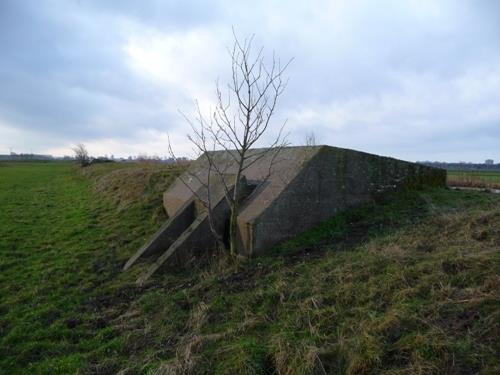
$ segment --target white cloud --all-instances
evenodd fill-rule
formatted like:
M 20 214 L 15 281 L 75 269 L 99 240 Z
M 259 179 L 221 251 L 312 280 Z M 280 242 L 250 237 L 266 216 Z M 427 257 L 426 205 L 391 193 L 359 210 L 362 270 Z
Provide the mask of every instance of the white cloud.
M 204 29 L 193 29 L 193 30 L 165 33 L 152 30 L 148 30 L 141 34 L 131 36 L 124 48 L 131 68 L 137 73 L 157 85 L 163 85 L 177 94 L 186 98 L 197 99 L 201 102 L 209 101 L 213 95 L 215 79 L 220 75 L 227 59 L 227 53 L 224 42 L 212 31 Z

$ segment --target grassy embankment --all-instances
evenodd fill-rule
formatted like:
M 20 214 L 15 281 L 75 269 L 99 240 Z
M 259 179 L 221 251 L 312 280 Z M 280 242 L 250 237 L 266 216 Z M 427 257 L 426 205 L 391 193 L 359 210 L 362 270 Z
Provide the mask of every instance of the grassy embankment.
M 282 374 L 325 373 L 494 373 L 499 372 L 500 195 L 435 189 L 401 194 L 354 209 L 275 249 L 271 254 L 239 266 L 217 263 L 189 271 L 171 270 L 155 276 L 147 286 L 139 290 L 133 282 L 146 264 L 139 264 L 125 274 L 120 272 L 122 264 L 165 219 L 161 206 L 161 192 L 176 173 L 165 166 L 101 165 L 87 169 L 83 175 L 64 163 L 0 163 L 0 373 L 114 373 L 126 369 L 126 373 L 278 373 Z
M 481 188 L 485 188 L 500 189 L 500 171 L 476 170 L 478 171 L 447 171 L 447 182 L 449 186 L 466 187 Z

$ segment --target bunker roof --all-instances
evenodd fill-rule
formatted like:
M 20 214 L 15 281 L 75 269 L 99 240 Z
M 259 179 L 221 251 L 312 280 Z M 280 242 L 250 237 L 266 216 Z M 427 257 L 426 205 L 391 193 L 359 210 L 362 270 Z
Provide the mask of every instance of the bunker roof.
M 248 183 L 257 187 L 241 208 L 239 215 L 239 220 L 250 221 L 261 213 L 285 188 L 314 155 L 318 153 L 321 148 L 330 146 L 299 146 L 295 147 L 286 147 L 279 150 L 262 148 L 249 150 L 244 164 L 246 168 L 243 173 Z M 169 216 L 173 216 L 181 206 L 193 197 L 192 191 L 197 191 L 207 182 L 209 169 L 206 157 L 202 155 L 182 174 L 181 178 L 176 180 L 164 194 L 164 204 Z M 212 151 L 210 155 L 218 171 L 224 174 L 233 175 L 238 171 L 236 162 L 238 155 L 236 150 L 231 151 Z M 213 174 L 211 178 L 216 178 Z

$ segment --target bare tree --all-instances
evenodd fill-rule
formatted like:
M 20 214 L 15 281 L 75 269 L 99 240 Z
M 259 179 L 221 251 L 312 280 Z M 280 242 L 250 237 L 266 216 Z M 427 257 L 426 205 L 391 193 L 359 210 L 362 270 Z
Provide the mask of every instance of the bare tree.
M 243 185 L 240 183 L 244 177 L 245 170 L 258 161 L 265 160 L 268 164 L 268 178 L 279 153 L 286 144 L 286 137 L 283 133 L 286 120 L 266 147 L 250 151 L 269 131 L 278 100 L 286 88 L 287 80 L 282 77 L 291 60 L 282 65 L 274 53 L 269 64 L 265 64 L 262 47 L 254 54 L 252 48 L 253 36 L 240 42 L 233 30 L 234 42 L 232 48 L 228 50 L 231 61 L 231 78 L 229 83 L 222 87 L 217 81 L 216 86 L 216 106 L 208 116 L 204 115 L 196 102 L 197 117 L 193 120 L 183 114 L 193 131 L 188 137 L 195 149 L 206 161 L 208 168 L 208 175 L 205 181 L 193 175 L 205 189 L 206 193 L 202 195 L 197 191 L 191 190 L 204 204 L 207 209 L 211 228 L 220 246 L 224 247 L 221 233 L 216 232 L 212 212 L 214 203 L 211 189 L 214 178 L 223 186 L 223 192 L 230 209 L 229 226 L 229 245 L 230 255 L 237 255 L 237 218 Z M 224 165 L 217 158 L 215 150 L 225 150 L 229 162 Z M 228 178 L 226 171 L 230 168 L 235 178 Z M 169 141 L 170 154 L 175 157 Z M 189 184 L 183 181 L 188 188 Z
M 306 146 L 316 146 L 316 137 L 314 132 L 312 130 L 310 133 L 306 134 Z
M 83 143 L 79 143 L 74 147 L 72 149 L 75 155 L 75 159 L 78 164 L 82 167 L 84 167 L 90 164 L 90 158 L 88 154 L 88 152 L 84 144 Z

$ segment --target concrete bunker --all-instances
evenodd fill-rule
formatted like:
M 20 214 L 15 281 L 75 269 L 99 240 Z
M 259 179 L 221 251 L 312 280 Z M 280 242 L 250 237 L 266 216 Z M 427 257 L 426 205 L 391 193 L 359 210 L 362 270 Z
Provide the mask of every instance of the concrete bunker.
M 446 171 L 413 163 L 352 150 L 328 146 L 305 146 L 301 147 L 288 147 L 281 150 L 273 163 L 271 174 L 269 170 L 274 153 L 268 153 L 262 158 L 262 149 L 252 149 L 247 163 L 252 163 L 245 171 L 241 183 L 247 187 L 241 201 L 238 217 L 238 238 L 240 255 L 247 257 L 261 254 L 274 245 L 291 238 L 349 207 L 369 201 L 377 194 L 396 189 L 411 189 L 424 186 L 445 186 Z M 157 257 L 146 273 L 139 278 L 138 283 L 142 283 L 166 263 L 177 264 L 210 251 L 215 246 L 215 239 L 210 230 L 207 213 L 200 201 L 196 200 L 196 195 L 204 194 L 202 182 L 208 179 L 208 167 L 205 157 L 200 157 L 170 187 L 164 194 L 163 203 L 170 219 L 159 229 L 151 239 L 132 256 L 124 266 L 124 271 L 144 256 Z M 229 212 L 229 206 L 224 198 L 223 184 L 214 182 L 211 188 L 214 222 L 219 233 L 223 233 Z M 230 187 L 234 186 L 235 161 L 228 151 L 214 151 L 212 155 L 220 169 L 224 169 L 226 185 Z

